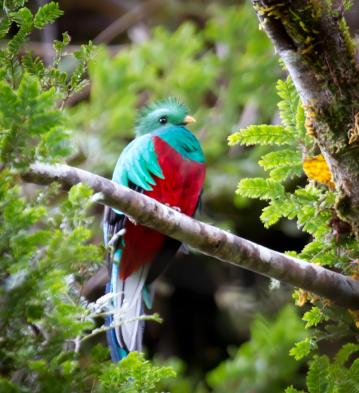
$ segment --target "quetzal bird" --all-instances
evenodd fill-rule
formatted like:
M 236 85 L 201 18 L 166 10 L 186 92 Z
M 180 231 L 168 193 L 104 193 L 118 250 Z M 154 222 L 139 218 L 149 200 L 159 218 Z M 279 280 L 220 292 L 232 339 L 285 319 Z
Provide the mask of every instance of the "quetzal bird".
M 141 111 L 136 124 L 136 137 L 122 152 L 115 167 L 112 180 L 155 199 L 188 215 L 193 216 L 199 204 L 205 176 L 205 160 L 199 141 L 185 126 L 195 121 L 193 117 L 189 116 L 187 107 L 173 97 L 153 104 Z M 180 242 L 170 238 L 156 231 L 137 224 L 133 219 L 116 210 L 106 207 L 104 219 L 104 235 L 106 244 L 111 243 L 112 250 L 108 254 L 111 281 L 107 284 L 107 293 L 112 293 L 113 316 L 108 317 L 107 324 L 117 325 L 123 318 L 127 321 L 144 314 L 146 308 L 151 310 L 153 293 L 151 285 L 156 278 L 165 268 L 180 246 Z M 113 361 L 119 361 L 131 351 L 141 351 L 144 321 L 136 320 L 107 331 L 107 338 Z M 116 236 L 119 232 L 123 236 Z

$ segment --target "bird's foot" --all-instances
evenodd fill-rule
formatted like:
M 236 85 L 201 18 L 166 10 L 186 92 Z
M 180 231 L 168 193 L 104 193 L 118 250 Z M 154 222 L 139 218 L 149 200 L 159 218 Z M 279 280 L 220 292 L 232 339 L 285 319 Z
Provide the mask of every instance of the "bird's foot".
M 171 206 L 170 204 L 166 203 L 164 203 L 166 206 L 171 208 L 177 211 L 177 212 L 181 212 L 181 208 L 180 208 L 176 206 Z

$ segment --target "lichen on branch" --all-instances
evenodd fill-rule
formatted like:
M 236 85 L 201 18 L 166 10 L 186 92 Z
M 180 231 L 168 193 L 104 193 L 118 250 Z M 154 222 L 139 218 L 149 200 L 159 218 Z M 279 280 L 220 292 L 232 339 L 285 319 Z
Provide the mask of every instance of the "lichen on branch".
M 337 212 L 340 217 L 351 224 L 355 234 L 359 237 L 359 138 L 352 137 L 355 132 L 359 110 L 359 73 L 354 54 L 354 49 L 341 8 L 337 8 L 330 2 L 322 0 L 251 0 L 263 28 L 272 41 L 276 51 L 283 61 L 291 76 L 304 106 L 311 132 L 333 175 L 334 181 L 340 192 L 336 205 Z

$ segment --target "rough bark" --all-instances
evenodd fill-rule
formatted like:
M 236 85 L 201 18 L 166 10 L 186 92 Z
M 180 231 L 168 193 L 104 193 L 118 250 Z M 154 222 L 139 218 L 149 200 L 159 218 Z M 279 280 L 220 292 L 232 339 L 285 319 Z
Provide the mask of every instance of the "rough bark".
M 146 196 L 114 183 L 107 179 L 76 168 L 65 165 L 52 165 L 36 163 L 32 165 L 27 173 L 23 175 L 25 181 L 46 185 L 55 181 L 60 183 L 66 189 L 80 182 L 88 184 L 96 193 L 100 193 L 96 201 L 120 210 L 132 217 L 139 223 L 159 231 L 183 242 L 205 254 L 295 286 L 308 290 L 331 300 L 337 304 L 353 309 L 359 309 L 359 282 L 351 278 L 310 263 L 290 257 L 256 244 L 225 231 L 186 216 Z
M 359 237 L 359 78 L 358 65 L 355 59 L 355 51 L 343 15 L 342 2 L 332 2 L 339 4 L 337 9 L 326 0 L 251 0 L 263 28 L 272 41 L 277 52 L 284 62 L 300 95 L 306 114 L 308 126 L 314 134 L 315 139 L 330 168 L 340 193 L 336 206 L 339 216 L 351 224 L 355 233 Z

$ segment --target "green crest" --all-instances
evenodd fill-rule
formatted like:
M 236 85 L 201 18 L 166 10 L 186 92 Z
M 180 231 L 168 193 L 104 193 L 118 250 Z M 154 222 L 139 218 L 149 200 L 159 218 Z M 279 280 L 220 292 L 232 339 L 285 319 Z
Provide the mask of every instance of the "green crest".
M 136 135 L 138 136 L 171 126 L 185 125 L 185 118 L 188 114 L 188 108 L 180 101 L 176 98 L 170 97 L 164 100 L 157 101 L 149 105 L 140 111 L 136 124 L 136 129 L 135 127 Z

